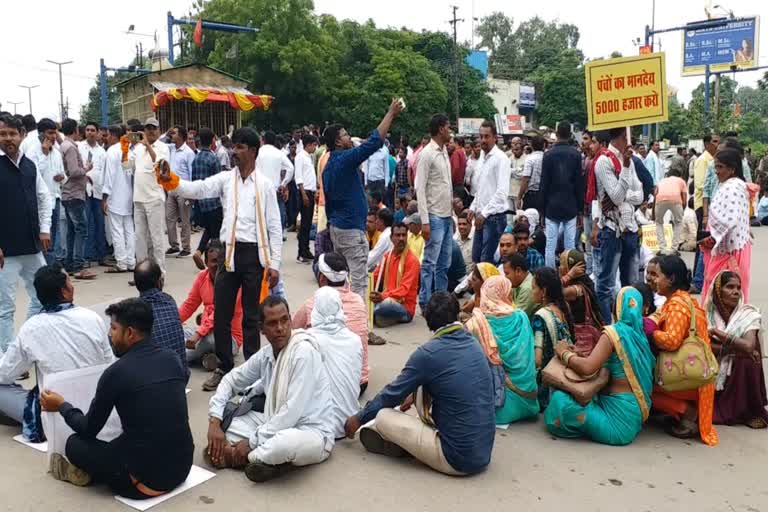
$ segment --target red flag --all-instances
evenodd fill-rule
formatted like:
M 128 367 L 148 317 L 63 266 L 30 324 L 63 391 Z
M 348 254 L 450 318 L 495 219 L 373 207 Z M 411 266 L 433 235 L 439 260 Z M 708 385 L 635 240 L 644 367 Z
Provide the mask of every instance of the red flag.
M 195 26 L 193 35 L 193 39 L 195 44 L 198 48 L 202 48 L 202 21 L 200 18 Z

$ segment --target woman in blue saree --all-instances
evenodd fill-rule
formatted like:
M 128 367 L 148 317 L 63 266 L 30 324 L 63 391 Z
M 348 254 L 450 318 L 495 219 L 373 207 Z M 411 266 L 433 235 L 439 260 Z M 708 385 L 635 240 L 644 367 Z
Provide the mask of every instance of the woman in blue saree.
M 593 352 L 586 358 L 579 357 L 567 343 L 559 343 L 554 350 L 562 362 L 581 376 L 589 376 L 605 366 L 612 375 L 608 385 L 585 406 L 580 405 L 566 392 L 559 390 L 553 392 L 544 416 L 547 429 L 556 436 L 569 438 L 587 437 L 594 441 L 611 445 L 625 445 L 631 443 L 639 433 L 649 414 L 655 360 L 644 332 L 642 319 L 643 305 L 642 295 L 635 288 L 625 287 L 619 293 L 616 303 L 616 323 L 605 328 Z
M 504 276 L 491 276 L 482 284 L 479 308 L 475 308 L 472 317 L 466 322 L 466 327 L 479 341 L 493 370 L 498 369 L 503 371 L 504 396 L 503 405 L 496 408 L 496 424 L 507 424 L 538 415 L 539 409 L 537 391 L 533 335 L 527 314 L 522 310 L 515 307 L 510 301 L 511 283 Z

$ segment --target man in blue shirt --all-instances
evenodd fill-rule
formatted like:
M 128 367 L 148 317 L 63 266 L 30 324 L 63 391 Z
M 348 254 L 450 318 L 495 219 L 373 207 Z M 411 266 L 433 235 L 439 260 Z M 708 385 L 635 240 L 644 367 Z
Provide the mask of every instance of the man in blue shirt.
M 432 295 L 425 311 L 428 327 L 435 333 L 433 338 L 414 352 L 395 381 L 386 386 L 362 411 L 348 419 L 345 425 L 346 436 L 352 438 L 361 426 L 375 418 L 375 426 L 361 428 L 360 433 L 361 443 L 369 452 L 392 456 L 402 456 L 408 453 L 437 471 L 451 475 L 467 475 L 483 471 L 490 462 L 495 433 L 494 391 L 489 363 L 477 340 L 458 323 L 459 307 L 456 298 L 446 292 L 438 292 Z M 404 414 L 414 403 L 414 396 L 418 393 L 417 416 Z M 427 398 L 431 399 L 431 410 L 418 406 Z M 397 405 L 401 406 L 400 412 L 392 409 Z
M 368 207 L 364 189 L 358 175 L 358 169 L 362 163 L 382 147 L 383 141 L 393 122 L 404 108 L 398 99 L 392 101 L 387 113 L 367 140 L 354 149 L 351 137 L 340 124 L 329 125 L 324 131 L 323 140 L 330 154 L 322 175 L 325 206 L 331 238 L 335 250 L 344 256 L 350 268 L 352 290 L 365 298 L 367 291 L 367 265 L 368 246 L 365 234 L 366 219 Z

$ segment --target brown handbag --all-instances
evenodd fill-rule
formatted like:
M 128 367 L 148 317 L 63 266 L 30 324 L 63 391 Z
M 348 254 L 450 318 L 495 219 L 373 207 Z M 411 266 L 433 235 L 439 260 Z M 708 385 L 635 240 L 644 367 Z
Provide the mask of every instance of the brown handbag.
M 586 406 L 599 391 L 609 383 L 610 377 L 610 373 L 607 368 L 602 368 L 590 377 L 582 377 L 570 368 L 566 368 L 559 358 L 555 356 L 551 359 L 547 365 L 541 372 L 543 382 L 547 385 L 569 393 L 580 405 Z

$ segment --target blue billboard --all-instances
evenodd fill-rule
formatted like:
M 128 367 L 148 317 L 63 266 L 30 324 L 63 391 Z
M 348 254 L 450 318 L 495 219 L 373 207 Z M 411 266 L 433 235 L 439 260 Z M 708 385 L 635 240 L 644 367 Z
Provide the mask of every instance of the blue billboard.
M 692 28 L 683 32 L 683 42 L 682 75 L 686 76 L 701 75 L 705 73 L 705 67 L 709 64 L 711 72 L 728 71 L 733 65 L 742 69 L 746 69 L 757 66 L 758 59 L 759 25 L 759 17 L 730 20 L 722 26 L 713 28 Z
M 477 69 L 481 74 L 483 79 L 487 79 L 488 67 L 488 56 L 486 51 L 478 50 L 473 50 L 467 55 L 466 60 L 467 64 L 471 67 Z

